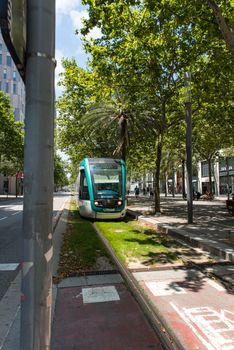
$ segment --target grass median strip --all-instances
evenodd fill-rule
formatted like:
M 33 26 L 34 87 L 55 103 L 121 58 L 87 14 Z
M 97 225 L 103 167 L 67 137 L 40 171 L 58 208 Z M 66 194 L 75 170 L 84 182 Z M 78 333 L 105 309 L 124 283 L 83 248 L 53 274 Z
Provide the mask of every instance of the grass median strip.
M 166 235 L 159 234 L 154 230 L 150 228 L 132 221 L 125 220 L 120 222 L 97 222 L 96 224 L 99 229 L 112 247 L 119 258 L 129 267 L 153 267 L 159 264 L 169 264 L 181 261 L 176 249 L 180 248 L 176 241 L 175 241 Z
M 60 260 L 57 274 L 59 279 L 74 275 L 80 273 L 92 271 L 102 268 L 107 269 L 112 268 L 110 260 L 102 243 L 96 233 L 91 222 L 80 217 L 79 212 L 76 206 L 75 202 L 71 202 L 68 218 L 67 228 L 63 238 L 60 254 Z
M 151 227 L 126 218 L 124 221 L 102 221 L 96 222 L 97 227 L 106 239 L 120 260 L 130 269 L 152 268 L 169 265 L 179 265 L 183 264 L 184 258 L 193 259 L 197 262 L 201 261 L 203 254 L 188 246 L 183 245 L 166 234 L 161 234 Z M 88 272 L 95 271 L 114 270 L 115 267 L 98 236 L 93 226 L 91 221 L 81 218 L 75 202 L 72 202 L 69 210 L 67 229 L 64 235 L 60 255 L 60 260 L 57 275 L 54 281 L 55 283 L 66 277 Z

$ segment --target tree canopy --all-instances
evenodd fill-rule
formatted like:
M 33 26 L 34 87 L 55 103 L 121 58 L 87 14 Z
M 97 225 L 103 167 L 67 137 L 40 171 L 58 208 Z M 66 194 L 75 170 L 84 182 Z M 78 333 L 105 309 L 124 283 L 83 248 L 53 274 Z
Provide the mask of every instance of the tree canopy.
M 5 92 L 0 91 L 0 171 L 7 174 L 12 175 L 16 173 L 17 171 L 22 170 L 23 164 L 23 126 L 21 122 L 16 122 L 14 119 L 13 111 L 8 97 L 3 93 Z
M 88 5 L 89 19 L 84 20 L 84 26 L 81 31 L 85 49 L 89 56 L 88 69 L 81 69 L 74 60 L 63 60 L 65 70 L 60 79 L 65 91 L 56 104 L 59 111 L 58 124 L 59 128 L 58 137 L 60 147 L 68 153 L 75 167 L 83 156 L 113 156 L 126 157 L 128 169 L 143 171 L 155 171 L 155 209 L 160 211 L 159 183 L 161 166 L 168 163 L 162 159 L 165 155 L 173 153 L 181 162 L 185 158 L 184 95 L 184 73 L 189 71 L 192 75 L 191 89 L 194 133 L 193 140 L 195 153 L 202 155 L 201 151 L 204 140 L 208 140 L 212 149 L 231 146 L 233 142 L 230 136 L 234 126 L 233 109 L 234 84 L 233 86 L 234 61 L 230 44 L 228 33 L 232 31 L 234 10 L 232 1 L 172 0 L 115 1 L 107 0 L 84 0 L 84 4 Z M 96 26 L 101 29 L 102 35 L 99 39 L 87 39 L 87 33 Z M 227 135 L 214 140 L 217 129 L 222 129 L 221 135 Z

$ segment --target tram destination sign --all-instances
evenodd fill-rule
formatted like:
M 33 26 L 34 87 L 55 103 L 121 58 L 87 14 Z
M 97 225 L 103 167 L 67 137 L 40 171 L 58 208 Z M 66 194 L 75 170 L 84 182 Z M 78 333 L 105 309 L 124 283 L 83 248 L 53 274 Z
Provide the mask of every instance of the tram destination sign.
M 109 169 L 118 169 L 119 167 L 119 165 L 115 163 L 94 163 L 96 164 L 91 164 L 91 168 L 94 169 L 104 169 L 102 170 Z
M 24 79 L 25 71 L 25 63 L 26 41 L 26 4 L 27 0 L 0 0 L 0 23 L 2 35 L 6 45 L 17 68 L 22 78 Z

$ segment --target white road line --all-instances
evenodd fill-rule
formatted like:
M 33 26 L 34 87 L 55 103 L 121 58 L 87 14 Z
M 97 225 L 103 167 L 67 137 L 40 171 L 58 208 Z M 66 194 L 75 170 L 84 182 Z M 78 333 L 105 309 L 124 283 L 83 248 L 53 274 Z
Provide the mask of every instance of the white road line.
M 10 215 L 12 215 L 13 216 L 18 214 L 22 212 L 20 211 L 17 212 Z
M 212 280 L 208 280 L 208 284 L 209 284 L 217 290 L 220 291 L 226 291 L 226 289 L 222 286 L 216 282 Z
M 171 280 L 166 280 L 168 281 L 155 282 L 153 281 L 149 282 L 145 282 L 146 285 L 154 296 L 166 296 L 174 294 L 185 294 L 187 293 L 185 289 L 181 287 L 175 282 Z
M 4 217 L 0 219 L 0 221 L 1 221 L 5 219 L 7 219 L 7 217 Z
M 234 325 L 232 320 L 234 315 L 234 313 L 223 309 L 217 309 L 208 306 L 187 308 L 188 307 L 178 307 L 172 302 L 170 304 L 174 309 L 193 331 L 197 336 L 209 350 L 229 350 L 234 349 Z
M 172 302 L 170 302 L 170 304 L 172 307 L 193 332 L 201 342 L 205 345 L 208 350 L 215 350 L 215 348 L 204 339 L 203 338 L 200 334 L 199 332 L 192 323 L 183 312 L 178 309 L 176 305 Z
M 19 265 L 19 263 L 4 263 L 6 264 L 2 263 L 2 265 L 0 262 L 0 271 L 12 271 L 16 270 Z

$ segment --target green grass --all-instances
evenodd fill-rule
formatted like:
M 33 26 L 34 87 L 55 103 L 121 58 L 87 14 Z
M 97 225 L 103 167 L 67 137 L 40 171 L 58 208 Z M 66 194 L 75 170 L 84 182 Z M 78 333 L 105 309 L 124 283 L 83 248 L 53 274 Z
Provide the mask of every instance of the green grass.
M 154 230 L 139 224 L 133 221 L 123 221 L 121 222 L 97 222 L 96 224 L 106 239 L 107 239 L 119 258 L 126 264 L 137 259 L 137 260 L 146 265 L 153 265 L 159 263 L 170 263 L 178 259 L 177 253 L 173 251 L 177 246 L 176 242 L 165 235 L 159 234 Z
M 107 239 L 119 258 L 128 266 L 130 262 L 139 262 L 145 266 L 152 267 L 158 264 L 172 263 L 178 260 L 178 254 L 176 251 L 178 247 L 176 242 L 164 235 L 158 233 L 154 230 L 146 226 L 141 225 L 133 221 L 126 221 L 100 222 L 95 223 L 106 239 Z M 79 212 L 76 206 L 75 202 L 71 202 L 68 218 L 68 222 L 60 253 L 60 259 L 58 271 L 58 276 L 54 281 L 55 283 L 66 277 L 74 275 L 78 273 L 86 272 L 96 270 L 96 265 L 98 258 L 106 258 L 110 263 L 110 259 L 91 222 L 80 217 Z
M 91 271 L 98 258 L 103 256 L 107 257 L 107 254 L 103 245 L 96 233 L 91 222 L 80 217 L 79 212 L 76 206 L 75 202 L 71 202 L 66 233 L 65 232 L 60 254 L 60 261 L 58 271 L 58 275 L 63 278 L 77 272 Z

